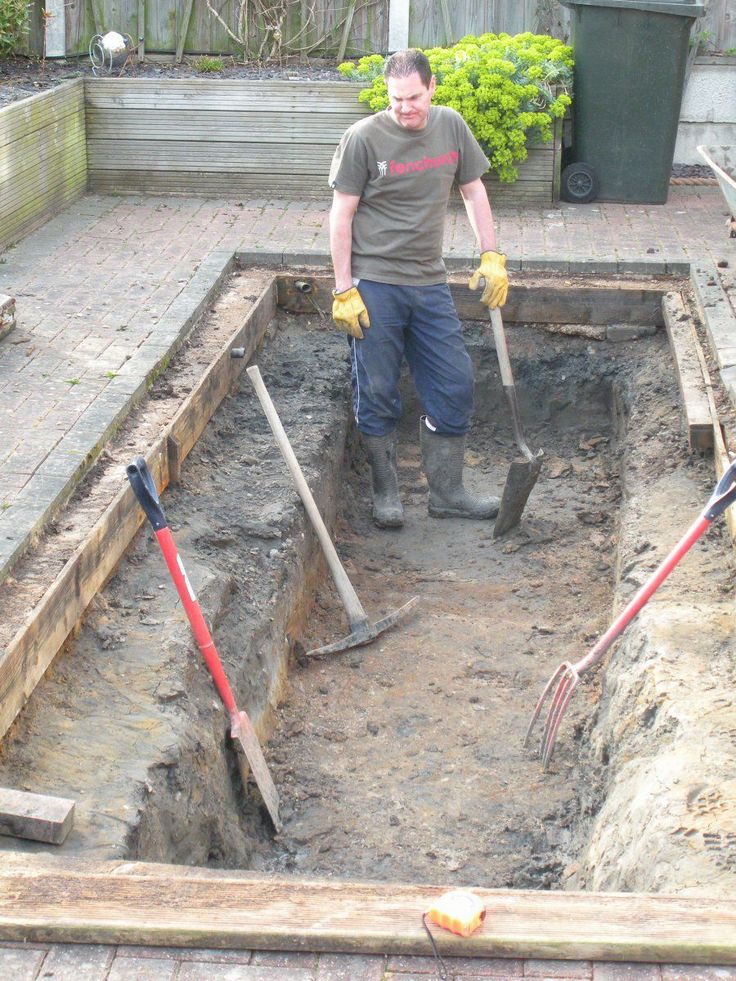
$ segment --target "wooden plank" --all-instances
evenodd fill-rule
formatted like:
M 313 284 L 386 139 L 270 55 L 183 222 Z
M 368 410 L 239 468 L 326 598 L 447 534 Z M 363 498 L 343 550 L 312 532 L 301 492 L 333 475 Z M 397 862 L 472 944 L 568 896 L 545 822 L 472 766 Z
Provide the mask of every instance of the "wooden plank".
M 736 315 L 728 297 L 723 288 L 717 268 L 712 263 L 699 260 L 691 269 L 691 277 L 698 311 L 705 327 L 712 353 L 720 369 L 736 366 Z
M 178 28 L 178 37 L 175 56 L 175 63 L 180 64 L 182 61 L 186 38 L 191 20 L 193 5 L 193 0 L 186 0 L 182 21 Z
M 732 462 L 720 421 L 714 395 L 711 377 L 704 353 L 698 339 L 694 323 L 690 320 L 689 325 L 691 330 L 705 385 L 706 394 L 711 418 L 714 444 L 714 461 L 717 479 L 721 478 Z M 732 544 L 736 545 L 736 515 L 733 507 L 727 507 L 725 514 L 725 518 Z
M 450 46 L 453 42 L 453 34 L 450 13 L 448 4 L 448 0 L 439 0 L 442 17 L 442 22 L 444 34 L 444 42 L 445 46 Z
M 66 36 L 65 23 L 66 17 L 65 0 L 44 0 L 45 17 L 46 21 L 45 28 L 45 55 L 50 58 L 66 57 Z
M 337 59 L 338 64 L 344 60 L 352 26 L 357 0 L 349 0 L 345 21 L 338 50 Z
M 357 101 L 362 86 L 350 82 L 304 83 L 281 80 L 254 82 L 243 80 L 190 79 L 153 81 L 149 79 L 101 78 L 85 78 L 85 98 L 88 105 L 100 108 L 129 108 L 133 109 L 170 108 L 192 109 L 196 108 L 225 113 L 240 109 L 303 109 L 306 104 L 310 113 L 330 113 L 338 109 L 354 109 L 360 116 L 370 114 L 365 106 Z
M 186 114 L 183 110 L 161 109 L 120 110 L 114 111 L 91 108 L 87 111 L 86 124 L 88 137 L 92 140 L 137 140 L 179 141 L 183 139 L 216 142 L 265 142 L 283 144 L 297 143 L 304 144 L 327 143 L 334 149 L 345 130 L 360 117 L 350 113 L 336 113 L 328 117 L 305 114 L 304 110 L 279 113 L 277 122 L 272 111 L 231 111 L 224 122 L 222 113 L 198 109 L 192 106 Z
M 13 175 L 12 180 L 0 185 L 0 214 L 4 218 L 22 209 L 29 203 L 38 207 L 43 205 L 46 197 L 50 196 L 60 186 L 64 186 L 74 181 L 80 174 L 83 180 L 86 169 L 86 156 L 84 144 L 74 144 L 48 157 L 42 170 L 25 170 Z
M 88 187 L 90 191 L 114 194 L 178 194 L 208 197 L 235 197 L 252 194 L 257 196 L 274 195 L 274 182 L 265 180 L 262 174 L 241 175 L 235 174 L 210 175 L 206 174 L 168 172 L 93 170 L 89 174 Z M 278 194 L 287 197 L 298 195 L 307 196 L 311 199 L 329 200 L 332 194 L 322 174 L 319 178 L 308 175 L 297 176 L 278 175 Z
M 427 954 L 429 947 L 421 916 L 442 889 L 437 886 L 269 878 L 239 873 L 189 873 L 172 865 L 168 874 L 125 873 L 125 862 L 85 863 L 79 872 L 73 863 L 46 861 L 0 868 L 0 939 L 7 941 L 157 945 L 395 954 Z M 736 906 L 730 898 L 475 889 L 487 912 L 483 924 L 469 939 L 440 930 L 433 931 L 440 951 L 447 956 L 535 958 L 710 964 L 736 964 Z M 226 896 L 227 916 L 223 915 L 223 896 Z
M 138 0 L 137 5 L 137 16 L 136 20 L 137 38 L 137 54 L 139 61 L 143 61 L 145 57 L 145 17 L 146 7 L 145 0 Z M 190 1 L 189 14 L 191 13 L 191 0 Z M 178 61 L 182 60 L 179 56 Z M 183 33 L 186 34 L 186 28 Z
M 511 323 L 567 323 L 598 324 L 623 323 L 651 325 L 663 323 L 661 308 L 664 289 L 644 289 L 638 286 L 584 287 L 526 286 L 512 280 L 504 313 L 504 321 Z M 310 296 L 324 309 L 329 309 L 333 279 L 329 275 L 318 273 L 306 277 L 314 286 L 313 294 L 306 296 L 289 287 L 297 277 L 278 275 L 279 301 L 284 304 L 284 296 L 289 296 L 288 310 L 307 313 L 313 309 Z M 453 273 L 449 280 L 451 292 L 460 318 L 466 320 L 487 320 L 487 313 L 479 302 L 478 293 L 471 292 L 467 286 L 468 275 Z
M 0 146 L 4 146 L 32 132 L 62 120 L 67 117 L 84 111 L 83 92 L 82 78 L 68 83 L 63 83 L 55 89 L 22 100 L 0 109 Z
M 120 491 L 99 519 L 0 657 L 0 737 L 4 735 L 94 596 L 113 572 L 144 518 L 127 484 Z M 151 448 L 146 459 L 158 487 L 162 490 L 168 483 L 168 437 L 173 436 L 181 445 L 181 457 L 185 457 L 213 414 L 229 386 L 248 361 L 230 359 L 231 347 L 243 347 L 252 354 L 275 310 L 275 288 L 271 284 L 257 300 L 241 327 L 237 328 L 221 350 L 221 355 L 210 365 L 197 386 L 188 396 L 169 426 Z
M 147 141 L 120 141 L 115 145 L 90 139 L 88 143 L 88 160 L 90 170 L 131 168 L 140 169 L 187 172 L 234 173 L 252 172 L 260 174 L 265 183 L 276 174 L 306 174 L 318 172 L 322 175 L 326 185 L 332 153 L 331 147 L 311 147 L 308 157 L 298 148 L 283 146 L 283 153 L 271 146 L 249 145 L 246 158 L 243 144 L 218 143 L 216 154 L 208 145 L 188 142 L 157 144 Z
M 673 354 L 682 403 L 683 417 L 690 452 L 704 452 L 713 448 L 713 424 L 700 361 L 689 315 L 686 311 L 680 294 L 668 293 L 663 297 L 662 308 L 670 346 Z
M 9 835 L 54 844 L 61 844 L 67 836 L 73 824 L 75 802 L 69 799 L 43 795 L 6 788 L 0 788 L 0 834 Z
M 80 114 L 69 117 L 65 123 L 57 123 L 29 133 L 26 137 L 15 141 L 4 148 L 0 160 L 0 183 L 12 180 L 17 176 L 30 171 L 36 171 L 40 176 L 49 159 L 58 154 L 78 146 L 84 148 L 85 144 L 84 117 Z

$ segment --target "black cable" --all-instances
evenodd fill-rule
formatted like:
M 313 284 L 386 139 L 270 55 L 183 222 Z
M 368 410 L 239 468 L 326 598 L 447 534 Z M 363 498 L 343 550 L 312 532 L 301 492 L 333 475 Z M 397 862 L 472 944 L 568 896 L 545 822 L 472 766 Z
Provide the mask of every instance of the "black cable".
M 425 913 L 422 918 L 423 925 L 429 939 L 437 966 L 437 976 L 443 981 L 450 981 L 450 976 L 446 965 L 438 950 L 433 936 L 427 924 L 427 914 Z

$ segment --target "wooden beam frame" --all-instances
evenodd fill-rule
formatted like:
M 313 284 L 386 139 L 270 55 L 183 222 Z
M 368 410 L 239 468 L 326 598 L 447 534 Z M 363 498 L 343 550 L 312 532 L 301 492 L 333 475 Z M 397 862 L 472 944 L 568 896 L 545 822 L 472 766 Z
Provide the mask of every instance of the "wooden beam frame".
M 108 580 L 144 519 L 127 483 L 121 489 L 61 571 L 54 582 L 0 657 L 0 738 L 5 734 L 93 598 Z M 175 463 L 175 472 L 191 450 L 230 387 L 258 346 L 276 309 L 276 291 L 273 280 L 252 307 L 243 324 L 227 340 L 196 386 L 183 402 L 173 419 L 149 450 L 145 459 L 161 491 L 171 482 L 170 461 Z M 245 359 L 239 360 L 230 357 L 231 347 L 245 347 Z
M 133 862 L 69 860 L 4 851 L 0 863 L 0 941 L 64 942 L 376 953 L 428 954 L 428 944 L 420 916 L 443 887 L 432 886 L 270 878 L 255 874 Z M 462 956 L 716 964 L 736 964 L 736 906 L 730 897 L 549 892 L 476 889 L 488 911 L 480 931 L 466 940 L 442 931 L 434 931 L 442 954 Z M 0 732 L 4 732 L 24 700 L 31 677 L 39 677 L 94 595 L 111 574 L 142 520 L 128 486 L 123 488 L 52 586 L 52 595 L 43 601 L 0 661 Z M 230 336 L 209 368 L 150 450 L 146 459 L 161 490 L 177 472 L 230 386 L 258 346 L 280 299 L 298 298 L 313 312 L 311 298 L 289 288 L 293 277 L 273 277 L 242 325 Z M 597 316 L 621 321 L 625 308 L 635 317 L 652 317 L 653 306 L 661 310 L 661 291 L 609 290 L 608 299 L 596 306 Z M 521 285 L 513 287 L 509 308 L 527 319 L 531 311 L 560 312 L 548 295 L 535 297 Z M 300 276 L 318 281 L 313 299 L 328 303 L 329 278 Z M 230 359 L 231 347 L 246 347 L 244 359 Z M 586 317 L 591 298 L 579 301 L 578 314 Z
M 0 939 L 8 941 L 201 946 L 212 948 L 301 950 L 317 952 L 426 954 L 430 953 L 421 915 L 444 887 L 326 880 L 300 880 L 144 863 L 34 860 L 20 855 L 0 864 Z M 636 894 L 609 894 L 475 889 L 488 911 L 482 927 L 468 939 L 439 930 L 433 931 L 441 952 L 449 956 L 534 958 L 710 964 L 736 964 L 736 905 L 728 899 Z
M 668 291 L 668 284 L 653 287 L 627 283 L 608 286 L 554 286 L 524 285 L 523 274 L 513 274 L 504 313 L 504 323 L 537 323 L 609 325 L 623 323 L 663 327 L 662 299 Z M 333 279 L 321 270 L 314 273 L 277 276 L 278 303 L 293 312 L 313 313 L 316 305 L 327 311 L 331 308 Z M 468 276 L 455 273 L 449 277 L 450 287 L 459 318 L 469 320 L 487 320 L 487 310 L 480 304 L 479 293 L 472 293 L 467 286 Z M 293 288 L 296 280 L 312 283 L 313 291 L 308 295 Z
M 684 425 L 690 452 L 704 452 L 712 449 L 714 444 L 714 427 L 698 351 L 699 345 L 680 294 L 668 292 L 663 299 L 662 306 L 670 347 L 673 355 L 682 404 Z

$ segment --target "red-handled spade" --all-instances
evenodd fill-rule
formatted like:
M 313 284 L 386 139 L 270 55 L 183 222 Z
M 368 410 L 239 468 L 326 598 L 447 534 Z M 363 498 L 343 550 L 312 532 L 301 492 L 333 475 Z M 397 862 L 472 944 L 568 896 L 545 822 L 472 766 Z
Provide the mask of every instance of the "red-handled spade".
M 173 581 L 183 605 L 196 641 L 222 701 L 231 717 L 231 737 L 241 745 L 277 833 L 282 827 L 279 815 L 279 798 L 253 726 L 247 714 L 237 708 L 234 696 L 200 607 L 178 552 L 161 505 L 155 483 L 143 457 L 138 457 L 125 469 L 132 489 L 151 524 Z
M 736 499 L 736 461 L 723 473 L 704 509 L 685 534 L 585 657 L 574 664 L 567 662 L 560 664 L 548 682 L 537 703 L 528 728 L 525 741 L 527 745 L 547 697 L 553 692 L 544 727 L 540 748 L 543 769 L 546 769 L 552 756 L 558 730 L 564 714 L 582 674 L 599 661 L 618 636 L 623 633 L 627 626 L 715 518 L 722 514 Z

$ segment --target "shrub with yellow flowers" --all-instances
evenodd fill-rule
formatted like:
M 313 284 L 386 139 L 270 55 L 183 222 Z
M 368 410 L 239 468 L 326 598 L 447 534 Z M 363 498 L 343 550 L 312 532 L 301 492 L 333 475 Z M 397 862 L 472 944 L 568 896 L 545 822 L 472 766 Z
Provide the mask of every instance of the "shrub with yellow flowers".
M 491 162 L 501 181 L 512 182 L 519 176 L 515 164 L 527 159 L 527 141 L 544 143 L 552 140 L 554 120 L 563 117 L 571 101 L 573 57 L 571 48 L 555 38 L 528 33 L 512 36 L 502 33 L 467 36 L 451 47 L 425 49 L 437 84 L 433 103 L 452 107 L 462 115 Z M 383 77 L 384 56 L 375 54 L 338 66 L 345 78 L 366 83 L 359 97 L 376 113 L 389 105 L 386 84 Z

